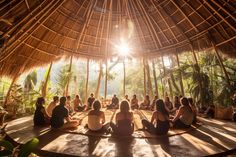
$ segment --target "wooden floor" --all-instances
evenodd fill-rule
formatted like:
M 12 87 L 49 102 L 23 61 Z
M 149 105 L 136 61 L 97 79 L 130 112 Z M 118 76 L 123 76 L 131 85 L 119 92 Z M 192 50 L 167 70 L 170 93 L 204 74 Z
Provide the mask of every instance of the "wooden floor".
M 39 137 L 40 143 L 36 151 L 36 152 L 45 157 L 62 156 L 64 157 L 69 156 L 114 156 L 125 157 L 140 156 L 144 157 L 165 156 L 204 156 L 217 154 L 220 156 L 231 152 L 236 149 L 236 123 L 228 122 L 220 120 L 199 118 L 202 123 L 187 130 L 170 130 L 168 136 L 154 136 L 142 131 L 136 131 L 131 138 L 123 137 L 112 137 L 109 135 L 104 135 L 90 132 L 82 126 L 87 123 L 87 111 L 76 115 L 82 119 L 82 125 L 75 130 L 62 131 L 58 130 L 51 130 L 50 127 L 45 127 L 41 128 L 33 126 L 32 116 L 22 118 L 9 122 L 6 128 L 6 132 L 9 137 L 16 142 L 22 144 L 34 137 Z M 142 127 L 140 121 L 143 118 L 151 119 L 151 111 L 134 111 L 135 123 L 135 129 L 137 130 Z M 106 114 L 106 121 L 114 121 L 114 116 L 117 110 L 104 110 Z

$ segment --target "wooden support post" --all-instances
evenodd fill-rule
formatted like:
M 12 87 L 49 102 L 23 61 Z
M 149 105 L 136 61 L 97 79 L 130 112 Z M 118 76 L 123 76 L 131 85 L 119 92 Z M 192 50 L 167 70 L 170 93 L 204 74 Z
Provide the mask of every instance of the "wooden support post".
M 166 74 L 166 70 L 165 69 L 163 56 L 161 56 L 162 65 L 163 71 L 164 76 Z M 164 83 L 163 85 L 163 80 L 160 81 L 162 81 L 163 89 L 164 89 L 163 92 L 163 96 L 164 98 L 166 94 L 168 92 L 164 90 L 166 89 Z
M 99 72 L 99 73 L 97 85 L 95 93 L 95 98 L 98 98 L 100 89 L 101 81 L 103 73 L 102 63 L 100 61 L 99 65 L 99 69 L 100 67 Z
M 150 97 L 153 97 L 152 85 L 151 81 L 150 70 L 149 66 L 148 61 L 146 61 L 146 65 L 147 75 L 148 89 L 148 93 Z
M 12 81 L 9 88 L 5 98 L 4 105 L 2 106 L 6 107 L 8 100 L 8 98 L 10 95 L 11 90 L 16 81 L 18 77 L 18 73 L 16 73 L 16 74 L 12 80 Z
M 88 98 L 88 89 L 89 75 L 89 59 L 87 59 L 87 69 L 86 67 L 87 73 L 86 80 L 85 93 L 85 102 Z
M 200 76 L 200 66 L 199 66 L 197 57 L 195 52 L 193 48 L 193 46 L 194 45 L 190 44 L 191 49 L 195 63 L 195 64 L 197 67 L 198 68 L 194 70 L 197 70 L 197 72 Z M 202 97 L 203 99 L 203 94 L 202 90 L 203 92 L 202 88 L 203 90 L 202 84 L 202 80 L 200 79 L 198 80 L 200 92 L 200 102 L 201 104 L 199 105 L 203 106 L 204 104 Z
M 169 88 L 170 98 L 172 101 L 173 99 L 173 93 L 172 86 L 170 80 L 170 78 L 167 79 L 167 80 Z
M 71 75 L 72 63 L 73 56 L 70 57 L 70 62 L 68 71 L 69 75 L 67 79 L 68 79 L 67 82 L 65 89 L 65 93 L 64 91 L 66 97 L 67 96 L 70 94 L 68 92 L 70 80 Z
M 42 94 L 41 92 L 42 96 L 42 97 L 46 97 L 47 93 L 47 89 L 48 81 L 50 77 L 51 70 L 53 62 L 51 62 L 48 69 L 45 80 L 44 84 L 42 88 Z
M 159 94 L 157 80 L 156 73 L 155 64 L 153 60 L 152 62 L 153 76 L 154 77 L 155 89 L 155 94 L 159 99 Z
M 105 92 L 104 97 L 106 101 L 107 95 L 107 91 L 108 77 L 108 71 L 107 58 L 106 60 L 106 70 L 105 83 Z
M 230 79 L 225 67 L 223 63 L 223 61 L 218 51 L 214 41 L 213 38 L 209 32 L 208 33 L 208 37 L 211 42 L 212 46 L 213 47 L 217 58 L 223 71 L 228 85 L 230 86 Z
M 143 57 L 143 66 L 144 80 L 144 97 L 147 93 L 146 90 L 147 92 L 146 83 L 146 74 L 145 63 L 145 59 Z
M 184 97 L 185 94 L 183 84 L 182 74 L 181 70 L 179 74 L 180 80 L 181 93 Z M 176 54 L 176 57 L 178 68 L 180 68 L 180 64 L 178 54 Z
M 123 62 L 123 68 L 124 78 L 123 82 L 124 80 L 123 85 L 123 91 L 125 97 L 126 94 L 125 86 L 126 84 L 126 72 L 125 63 L 125 59 Z

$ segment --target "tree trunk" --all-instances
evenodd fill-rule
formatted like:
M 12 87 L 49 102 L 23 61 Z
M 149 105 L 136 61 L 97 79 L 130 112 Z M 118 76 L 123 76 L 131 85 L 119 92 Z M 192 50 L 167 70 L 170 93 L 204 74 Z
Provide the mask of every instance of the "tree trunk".
M 203 93 L 202 80 L 200 79 L 198 80 L 200 93 L 199 92 L 200 98 L 200 103 L 201 107 L 204 106 L 203 95 Z M 193 58 L 195 62 L 196 67 L 197 66 L 196 70 L 199 75 L 200 75 L 200 67 L 198 63 L 197 57 L 192 45 L 191 43 L 190 47 L 191 45 L 191 49 L 193 56 Z
M 173 92 L 171 83 L 169 77 L 167 81 L 168 83 L 170 95 L 170 98 L 173 102 Z
M 123 89 L 124 97 L 126 95 L 126 91 L 125 87 L 126 83 L 126 72 L 125 63 L 125 59 L 123 62 L 123 68 L 124 78 L 123 82 L 124 80 L 123 85 Z
M 180 79 L 180 82 L 181 92 L 184 97 L 185 94 L 184 89 L 182 76 L 182 72 L 180 71 L 179 75 Z M 178 54 L 176 54 L 176 57 L 178 68 L 180 68 L 180 64 Z
M 144 79 L 144 96 L 145 96 L 147 92 L 145 91 L 147 90 L 146 85 L 146 74 L 145 63 L 145 59 L 143 57 L 143 65 Z
M 87 73 L 86 80 L 85 93 L 85 101 L 84 101 L 85 103 L 88 98 L 88 89 L 89 75 L 89 59 L 87 59 Z
M 155 94 L 159 99 L 159 95 L 157 81 L 156 75 L 155 64 L 153 60 L 152 62 L 153 74 L 155 86 Z
M 107 61 L 107 57 L 106 60 L 106 70 L 105 83 L 105 94 L 104 95 L 106 101 L 107 95 L 107 91 L 108 77 L 108 70 Z
M 51 70 L 52 66 L 53 63 L 51 62 L 48 69 L 45 80 L 44 84 L 42 88 L 42 97 L 46 97 L 47 93 L 47 87 L 48 81 L 50 77 Z
M 150 97 L 153 97 L 152 85 L 151 81 L 150 70 L 149 65 L 147 60 L 145 63 L 147 71 L 147 75 L 148 81 L 147 79 L 148 83 L 147 81 L 148 85 L 148 93 Z
M 16 81 L 18 77 L 18 73 L 17 73 L 14 78 L 13 78 L 10 86 L 6 95 L 4 105 L 2 106 L 6 107 L 6 104 L 7 106 L 9 95 L 10 97 L 11 90 Z
M 72 63 L 73 56 L 71 56 L 70 61 L 70 63 L 68 71 L 69 75 L 67 79 L 67 82 L 64 94 L 66 95 L 64 96 L 68 96 L 69 94 L 68 92 L 70 80 L 71 75 L 70 77 L 71 74 L 69 73 L 71 73 Z
M 95 98 L 98 98 L 100 89 L 101 82 L 103 71 L 102 67 L 102 63 L 100 62 L 99 68 L 100 66 L 98 79 L 96 90 L 95 93 Z

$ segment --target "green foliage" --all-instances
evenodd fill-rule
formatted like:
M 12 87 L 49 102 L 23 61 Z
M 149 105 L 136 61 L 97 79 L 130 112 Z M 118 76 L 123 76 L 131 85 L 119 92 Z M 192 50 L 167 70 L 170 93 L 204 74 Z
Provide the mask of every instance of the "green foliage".
M 38 146 L 39 142 L 40 141 L 36 138 L 34 138 L 32 139 L 25 144 L 21 146 L 20 150 L 18 152 L 18 147 L 14 147 L 13 144 L 12 144 L 8 141 L 2 139 L 1 141 L 0 139 L 0 147 L 2 147 L 1 151 L 0 152 L 0 156 L 11 156 L 15 157 L 13 156 L 22 157 L 28 157 L 34 149 Z M 17 152 L 19 153 L 16 153 Z
M 34 138 L 32 139 L 25 144 L 23 145 L 22 146 L 19 152 L 18 157 L 25 157 L 29 156 L 32 151 L 38 146 L 39 142 L 40 141 L 36 138 Z

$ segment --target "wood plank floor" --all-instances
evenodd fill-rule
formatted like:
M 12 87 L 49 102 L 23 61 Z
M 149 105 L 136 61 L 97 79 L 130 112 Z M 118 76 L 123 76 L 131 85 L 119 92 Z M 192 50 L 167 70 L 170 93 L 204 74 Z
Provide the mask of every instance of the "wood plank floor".
M 150 157 L 159 156 L 203 156 L 229 152 L 236 149 L 236 123 L 213 119 L 199 118 L 202 123 L 203 124 L 189 130 L 170 130 L 168 136 L 152 136 L 140 131 L 135 131 L 134 135 L 130 138 L 120 137 L 110 137 L 110 135 L 105 136 L 98 134 L 87 134 L 87 130 L 83 127 L 87 121 L 87 112 L 77 113 L 76 116 L 83 119 L 82 124 L 77 130 L 70 130 L 66 131 L 52 130 L 48 127 L 43 127 L 41 128 L 33 126 L 32 116 L 30 116 L 14 120 L 9 122 L 5 130 L 9 137 L 18 143 L 22 144 L 34 137 L 39 137 L 40 143 L 36 152 L 46 157 L 55 156 L 117 156 L 121 157 L 144 156 Z M 151 111 L 139 111 L 135 110 L 134 115 L 135 130 L 136 130 L 142 127 L 141 123 L 141 119 L 145 118 L 150 119 L 151 115 Z M 104 109 L 107 121 L 114 121 L 114 116 L 117 110 L 108 110 Z

